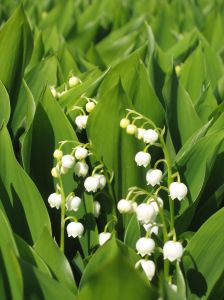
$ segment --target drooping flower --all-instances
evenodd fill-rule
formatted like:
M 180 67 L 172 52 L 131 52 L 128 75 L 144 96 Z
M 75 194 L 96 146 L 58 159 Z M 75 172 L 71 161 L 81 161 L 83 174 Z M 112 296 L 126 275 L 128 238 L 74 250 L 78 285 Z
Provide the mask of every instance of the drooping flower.
M 117 204 L 117 208 L 120 213 L 122 214 L 129 213 L 133 212 L 133 206 L 132 204 L 133 202 L 129 200 L 125 199 L 121 199 Z
M 157 215 L 159 212 L 159 210 L 161 207 L 162 209 L 164 204 L 163 201 L 160 197 L 155 198 L 157 199 L 157 202 L 154 198 L 150 198 L 149 201 L 151 200 L 150 205 L 153 206 L 154 209 Z M 159 207 L 158 205 L 159 203 Z
M 57 149 L 56 149 L 53 154 L 53 157 L 58 160 L 60 160 L 62 158 L 63 154 L 63 152 L 61 150 Z
M 107 232 L 103 232 L 99 234 L 99 245 L 101 246 L 105 244 L 111 237 L 111 233 Z
M 154 187 L 155 185 L 159 185 L 162 179 L 162 177 L 163 175 L 161 170 L 157 169 L 151 169 L 147 171 L 146 176 L 147 185 L 152 185 Z
M 80 115 L 76 117 L 75 122 L 77 126 L 80 130 L 85 129 L 87 124 L 88 116 L 84 115 Z
M 84 162 L 77 162 L 75 165 L 74 170 L 75 174 L 79 177 L 85 177 L 87 174 L 89 169 L 88 165 Z
M 135 266 L 136 270 L 141 265 L 142 268 L 148 279 L 151 281 L 155 274 L 155 263 L 153 261 L 149 260 L 142 259 L 138 261 Z
M 139 239 L 136 244 L 136 249 L 139 255 L 140 254 L 143 258 L 146 255 L 151 255 L 154 250 L 155 246 L 155 243 L 153 239 L 151 238 L 147 238 L 143 237 Z
M 88 150 L 85 148 L 80 146 L 76 148 L 75 153 L 75 158 L 79 160 L 85 159 L 86 158 L 88 154 Z
M 130 124 L 130 120 L 126 118 L 122 118 L 120 122 L 120 126 L 121 128 L 126 129 L 129 124 Z
M 136 211 L 138 221 L 142 224 L 146 224 L 151 223 L 155 220 L 156 216 L 157 215 L 155 210 L 152 205 L 144 203 L 143 203 L 139 205 L 138 204 Z
M 57 193 L 52 193 L 48 198 L 48 202 L 51 208 L 54 208 L 59 209 L 61 205 L 62 199 L 62 198 L 61 194 Z
M 176 197 L 180 202 L 187 194 L 188 190 L 185 184 L 180 182 L 172 182 L 169 187 L 170 196 L 173 201 Z
M 131 135 L 135 135 L 135 134 L 137 130 L 137 126 L 133 124 L 129 124 L 126 128 L 126 130 L 127 134 Z
M 86 111 L 89 113 L 91 113 L 94 109 L 96 105 L 93 101 L 88 101 L 90 102 L 86 103 Z
M 106 185 L 106 181 L 107 183 L 106 178 L 103 174 L 94 174 L 93 177 L 97 179 L 98 179 L 99 182 L 98 187 L 101 191 Z
M 83 227 L 82 223 L 78 222 L 70 222 L 67 226 L 67 231 L 68 237 L 72 237 L 74 238 L 78 237 L 81 238 L 84 231 L 84 225 Z
M 93 203 L 94 211 L 93 213 L 96 218 L 98 218 L 100 214 L 101 206 L 99 202 L 98 201 L 94 201 Z
M 69 169 L 73 167 L 75 162 L 75 158 L 73 156 L 69 154 L 65 155 L 64 155 L 61 160 L 62 166 L 63 167 L 67 169 Z
M 181 258 L 183 254 L 183 247 L 181 243 L 179 242 L 173 241 L 169 241 L 165 243 L 163 249 L 163 253 L 164 259 L 167 259 L 172 262 L 176 260 L 179 261 Z
M 143 139 L 145 143 L 153 144 L 154 143 L 158 140 L 159 136 L 157 132 L 156 131 L 152 129 L 149 129 L 145 131 Z
M 90 176 L 86 178 L 84 182 L 84 186 L 87 191 L 90 192 L 96 192 L 99 187 L 99 179 L 93 176 Z
M 142 140 L 143 140 L 145 132 L 146 132 L 146 129 L 142 128 L 137 128 L 136 134 L 135 135 L 137 139 Z
M 149 153 L 142 151 L 138 152 L 135 156 L 135 162 L 136 162 L 138 166 L 142 166 L 147 167 L 149 164 L 151 160 L 151 155 Z
M 73 195 L 72 195 L 67 199 L 66 203 L 66 207 L 68 211 L 78 211 L 79 208 L 81 204 L 81 198 Z
M 73 76 L 69 78 L 68 84 L 70 88 L 71 88 L 77 85 L 81 82 L 79 78 L 75 76 Z

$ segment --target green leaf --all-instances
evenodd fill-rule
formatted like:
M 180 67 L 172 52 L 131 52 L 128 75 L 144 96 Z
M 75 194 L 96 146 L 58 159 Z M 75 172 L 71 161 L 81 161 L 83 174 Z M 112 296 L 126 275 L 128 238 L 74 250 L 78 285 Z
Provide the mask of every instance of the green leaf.
M 223 225 L 224 209 L 221 210 L 208 219 L 190 241 L 185 250 L 185 255 L 183 259 L 185 274 L 188 280 L 188 299 L 221 299 L 223 295 L 224 291 L 223 277 L 224 271 L 224 254 L 223 250 L 224 244 L 224 237 L 222 233 L 223 229 Z
M 2 188 L 0 192 L 1 206 L 4 210 L 14 231 L 23 237 L 27 241 L 31 243 L 37 239 L 45 226 L 50 229 L 50 224 L 48 215 L 43 201 L 35 185 L 16 160 L 13 150 L 9 134 L 5 126 L 3 126 L 0 132 L 0 179 Z
M 1 106 L 0 114 L 0 129 L 4 121 L 7 124 L 9 120 L 10 116 L 10 101 L 9 96 L 6 89 L 5 88 L 1 80 L 0 81 L 0 108 Z
M 126 299 L 134 300 L 139 299 L 157 299 L 157 294 L 148 284 L 145 275 L 134 269 L 134 266 L 138 258 L 137 254 L 130 248 L 112 238 L 112 240 L 108 241 L 105 245 L 98 250 L 89 262 L 84 272 L 80 285 L 80 291 L 78 300 L 101 299 L 103 300 Z M 108 294 L 108 286 L 113 287 Z

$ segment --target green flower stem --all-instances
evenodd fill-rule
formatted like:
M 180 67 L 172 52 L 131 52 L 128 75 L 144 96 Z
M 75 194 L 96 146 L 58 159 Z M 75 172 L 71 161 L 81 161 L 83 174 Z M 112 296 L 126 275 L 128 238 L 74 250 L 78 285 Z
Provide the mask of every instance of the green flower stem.
M 63 253 L 64 251 L 64 238 L 65 222 L 65 208 L 66 200 L 63 184 L 61 176 L 59 176 L 59 182 L 61 193 L 62 198 L 61 209 L 61 218 L 60 235 L 60 248 Z

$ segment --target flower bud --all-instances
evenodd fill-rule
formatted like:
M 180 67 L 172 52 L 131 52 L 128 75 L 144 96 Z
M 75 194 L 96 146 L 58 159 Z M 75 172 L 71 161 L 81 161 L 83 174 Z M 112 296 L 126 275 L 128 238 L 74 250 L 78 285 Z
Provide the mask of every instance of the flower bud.
M 157 202 L 154 198 L 150 198 L 149 201 L 151 201 L 150 204 L 154 209 L 157 215 L 159 212 L 159 208 L 164 208 L 163 207 L 164 204 L 163 201 L 160 197 L 157 197 Z M 158 205 L 157 203 L 158 201 Z M 159 207 L 158 206 L 159 203 Z
M 147 238 L 143 237 L 139 239 L 136 244 L 136 249 L 139 255 L 140 254 L 143 258 L 146 255 L 151 255 L 154 250 L 155 246 L 155 243 L 153 239 L 149 238 Z
M 171 199 L 174 200 L 176 197 L 180 202 L 187 194 L 188 190 L 185 184 L 178 182 L 174 182 L 170 184 L 169 190 Z
M 89 169 L 88 165 L 84 162 L 77 162 L 75 165 L 74 170 L 75 174 L 79 177 L 85 177 L 87 174 Z
M 86 111 L 89 113 L 91 113 L 94 109 L 96 105 L 93 101 L 89 101 L 91 102 L 86 103 Z
M 177 285 L 173 284 L 170 284 L 171 289 L 172 289 L 176 294 L 178 290 Z
M 62 167 L 69 169 L 73 167 L 75 162 L 75 158 L 71 155 L 67 154 L 68 155 L 64 155 L 62 158 Z
M 71 196 L 67 199 L 66 203 L 66 207 L 68 211 L 78 211 L 79 208 L 81 204 L 81 199 L 79 197 L 75 196 Z
M 164 259 L 167 259 L 172 262 L 176 260 L 179 262 L 183 254 L 183 248 L 180 242 L 170 241 L 169 241 L 165 243 L 163 249 L 163 253 Z
M 100 214 L 101 206 L 99 202 L 98 201 L 94 201 L 93 203 L 94 209 L 93 213 L 96 218 L 98 218 Z
M 77 126 L 80 130 L 85 129 L 87 124 L 88 116 L 84 115 L 80 115 L 76 117 L 75 122 Z
M 94 174 L 93 177 L 98 179 L 99 181 L 99 185 L 98 187 L 101 191 L 106 185 L 106 177 L 104 175 L 100 174 Z
M 62 199 L 62 198 L 61 194 L 56 193 L 52 193 L 48 198 L 48 202 L 51 208 L 54 208 L 59 209 L 61 205 Z
M 55 99 L 57 96 L 57 92 L 54 86 L 51 86 L 50 89 L 51 93 Z
M 141 264 L 141 266 L 148 279 L 151 281 L 155 274 L 155 265 L 153 261 L 149 260 L 146 260 L 142 259 L 138 261 L 135 266 L 136 270 Z
M 117 207 L 118 211 L 122 214 L 126 213 L 130 213 L 134 211 L 133 210 L 132 201 L 126 199 L 122 199 L 117 203 Z
M 105 244 L 111 237 L 111 233 L 107 232 L 103 232 L 99 234 L 99 245 L 101 246 Z
M 79 78 L 75 76 L 73 76 L 69 78 L 68 84 L 70 88 L 71 88 L 77 85 L 81 82 Z
M 158 235 L 159 227 L 155 225 L 157 223 L 152 223 L 154 224 L 143 224 L 143 226 L 146 232 L 150 234 L 150 236 L 153 232 L 155 235 Z
M 78 236 L 80 238 L 81 238 L 84 231 L 84 225 L 83 227 L 82 223 L 78 222 L 70 222 L 67 226 L 67 231 L 68 237 L 71 237 L 76 238 Z
M 154 187 L 155 185 L 159 185 L 162 179 L 162 177 L 163 175 L 161 170 L 157 169 L 151 169 L 147 171 L 146 176 L 147 185 L 152 185 Z
M 144 136 L 144 135 L 146 131 L 144 128 L 138 128 L 135 135 L 137 139 L 142 140 L 143 140 Z
M 135 156 L 135 162 L 136 162 L 138 166 L 142 166 L 147 167 L 149 164 L 151 160 L 151 155 L 149 153 L 142 151 L 138 152 Z
M 151 143 L 149 144 L 155 143 L 158 139 L 159 138 L 158 134 L 155 130 L 149 129 L 145 131 L 143 139 L 145 143 Z
M 84 186 L 87 191 L 90 192 L 96 192 L 99 187 L 99 179 L 93 176 L 90 176 L 86 178 L 84 182 Z
M 122 118 L 120 122 L 120 126 L 121 128 L 126 129 L 129 124 L 130 124 L 130 120 L 126 118 Z
M 155 220 L 156 216 L 156 212 L 152 206 L 149 204 L 143 203 L 139 205 L 138 206 L 136 210 L 137 218 L 140 223 L 145 224 L 151 223 Z
M 86 148 L 82 147 L 77 147 L 75 151 L 75 158 L 79 160 L 85 159 L 86 158 L 88 154 L 88 150 Z
M 51 174 L 54 178 L 58 178 L 60 174 L 58 167 L 57 166 L 53 168 L 52 167 Z
M 132 135 L 134 135 L 135 134 L 137 130 L 137 126 L 133 124 L 129 124 L 126 128 L 126 130 L 127 134 Z
M 60 160 L 62 158 L 63 154 L 63 152 L 61 150 L 57 149 L 56 149 L 53 154 L 53 157 L 58 160 Z
M 175 67 L 176 75 L 179 76 L 181 71 L 181 66 L 180 65 L 176 65 Z

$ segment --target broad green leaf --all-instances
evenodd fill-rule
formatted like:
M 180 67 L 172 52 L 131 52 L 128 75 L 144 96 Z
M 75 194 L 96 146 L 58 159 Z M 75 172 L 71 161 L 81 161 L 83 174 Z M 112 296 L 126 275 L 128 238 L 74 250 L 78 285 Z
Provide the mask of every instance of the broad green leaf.
M 35 185 L 16 160 L 13 150 L 9 134 L 5 126 L 2 126 L 0 133 L 0 179 L 2 187 L 0 193 L 1 205 L 7 216 L 13 229 L 17 234 L 22 236 L 27 241 L 31 243 L 37 239 L 45 226 L 50 229 L 50 224 L 48 215 L 43 201 Z
M 98 250 L 89 262 L 84 272 L 80 285 L 80 292 L 78 298 L 79 300 L 100 299 L 104 300 L 105 299 L 111 300 L 118 299 L 128 299 L 132 300 L 139 299 L 157 299 L 157 295 L 147 283 L 146 277 L 138 271 L 133 268 L 138 258 L 134 251 L 113 238 Z M 108 294 L 108 286 L 113 287 Z
M 0 128 L 2 125 L 4 121 L 7 124 L 10 117 L 10 101 L 9 96 L 6 89 L 5 88 L 2 82 L 0 80 L 0 108 L 1 106 L 0 113 Z
M 224 291 L 223 277 L 224 271 L 224 254 L 223 250 L 224 244 L 224 237 L 222 233 L 223 229 L 223 225 L 224 209 L 221 210 L 208 219 L 190 241 L 185 250 L 185 255 L 183 260 L 185 275 L 188 281 L 188 299 L 221 299 L 223 295 Z
M 10 97 L 12 111 L 14 111 L 16 103 L 16 100 L 24 70 L 31 56 L 33 46 L 32 45 L 33 41 L 29 25 L 22 6 L 21 4 L 15 11 L 11 17 L 0 30 L 0 58 L 1 56 L 0 65 L 0 79 L 3 83 L 9 93 Z
M 52 271 L 53 275 L 57 278 L 58 281 L 62 283 L 74 293 L 76 293 L 77 290 L 71 268 L 66 258 L 56 243 L 51 236 L 46 228 L 45 228 L 42 234 L 39 239 L 38 239 L 34 245 L 34 250 L 36 251 L 49 267 Z

